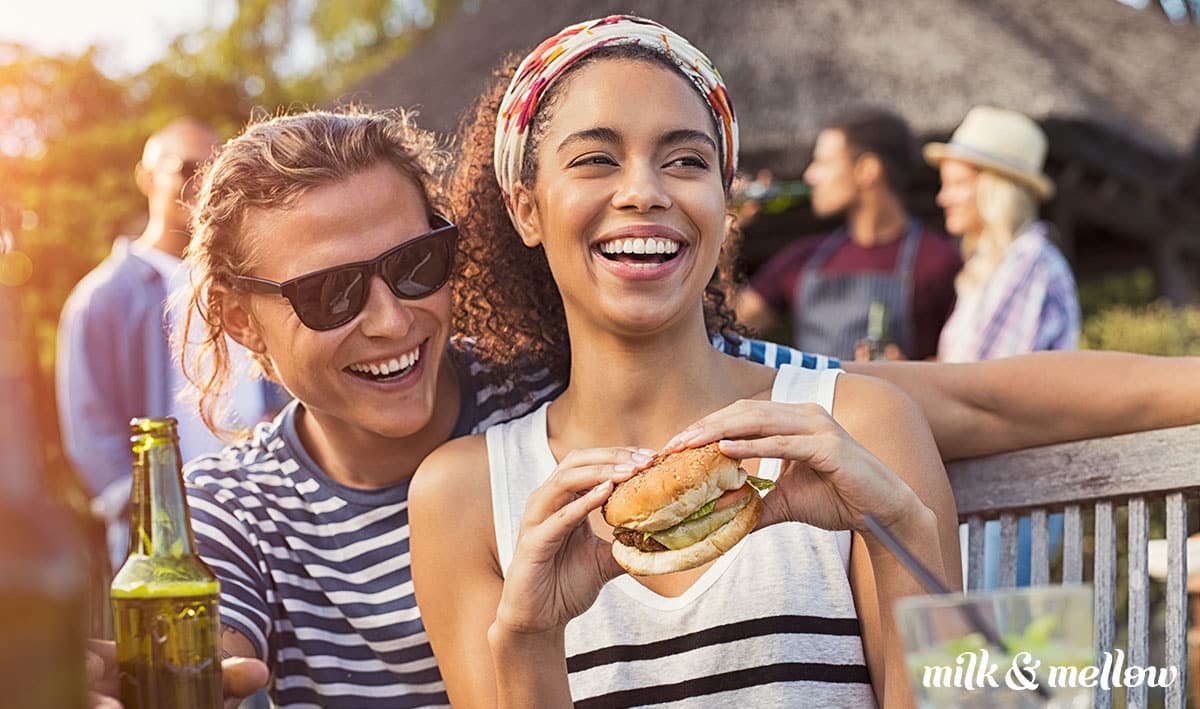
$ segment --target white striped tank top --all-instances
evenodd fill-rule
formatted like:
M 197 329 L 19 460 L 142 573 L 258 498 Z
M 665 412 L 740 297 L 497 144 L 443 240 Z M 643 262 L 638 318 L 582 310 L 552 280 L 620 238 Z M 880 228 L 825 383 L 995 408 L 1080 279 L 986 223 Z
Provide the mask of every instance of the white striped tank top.
M 874 697 L 864 659 L 859 626 L 848 577 L 851 533 L 825 531 L 801 523 L 785 523 L 754 532 L 719 559 L 681 597 L 662 597 L 628 576 L 617 577 L 602 590 L 595 604 L 565 628 L 570 688 L 577 708 L 665 705 L 711 709 L 720 701 L 736 707 L 875 707 Z M 525 502 L 530 493 L 550 475 L 556 464 L 547 440 L 545 404 L 524 417 L 486 431 L 497 542 L 502 569 L 510 564 Z M 839 370 L 814 371 L 790 365 L 780 368 L 772 390 L 772 401 L 816 402 L 830 411 Z M 762 460 L 758 475 L 775 480 L 781 470 L 779 460 Z

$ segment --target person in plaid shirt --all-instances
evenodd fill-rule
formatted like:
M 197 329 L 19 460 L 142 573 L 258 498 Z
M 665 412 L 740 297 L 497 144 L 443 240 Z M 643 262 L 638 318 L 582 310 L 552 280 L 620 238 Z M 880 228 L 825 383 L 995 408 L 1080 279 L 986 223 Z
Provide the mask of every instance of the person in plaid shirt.
M 1053 183 L 1041 172 L 1046 150 L 1046 137 L 1034 121 L 1016 112 L 981 106 L 971 110 L 949 142 L 927 144 L 924 157 L 941 172 L 942 185 L 937 201 L 944 210 L 947 232 L 963 237 L 964 268 L 956 279 L 957 303 L 939 338 L 938 358 L 945 361 L 976 361 L 1041 350 L 1075 350 L 1081 319 L 1073 275 L 1065 259 L 1049 238 L 1050 224 L 1036 220 L 1038 202 L 1053 196 Z

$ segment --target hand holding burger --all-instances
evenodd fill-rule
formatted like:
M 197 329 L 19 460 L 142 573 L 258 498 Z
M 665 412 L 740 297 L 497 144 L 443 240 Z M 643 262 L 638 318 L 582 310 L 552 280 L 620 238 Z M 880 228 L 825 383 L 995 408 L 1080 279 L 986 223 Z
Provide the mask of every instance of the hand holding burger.
M 612 554 L 622 568 L 633 575 L 655 575 L 685 570 L 705 564 L 723 554 L 756 527 L 762 508 L 761 498 L 738 460 L 725 456 L 714 442 L 701 447 L 658 456 L 638 474 L 616 486 L 603 508 L 605 522 L 615 527 Z

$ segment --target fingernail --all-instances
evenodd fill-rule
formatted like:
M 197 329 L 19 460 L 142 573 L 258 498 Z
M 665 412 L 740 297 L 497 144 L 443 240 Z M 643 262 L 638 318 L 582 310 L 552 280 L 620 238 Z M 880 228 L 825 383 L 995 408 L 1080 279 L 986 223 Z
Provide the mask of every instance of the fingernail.
M 738 452 L 744 450 L 742 441 L 726 439 L 723 439 L 719 441 L 718 445 L 721 450 L 727 454 Z
M 629 463 L 622 463 L 614 465 L 614 472 L 618 474 L 623 475 L 631 473 L 634 471 L 634 465 Z M 635 459 L 636 459 L 636 454 L 634 455 Z
M 608 480 L 605 480 L 593 488 L 592 493 L 599 495 L 608 491 L 612 484 L 612 482 Z
M 642 464 L 648 463 L 652 460 L 653 456 L 652 454 L 648 454 L 640 450 L 637 452 L 633 453 L 631 457 L 635 463 Z

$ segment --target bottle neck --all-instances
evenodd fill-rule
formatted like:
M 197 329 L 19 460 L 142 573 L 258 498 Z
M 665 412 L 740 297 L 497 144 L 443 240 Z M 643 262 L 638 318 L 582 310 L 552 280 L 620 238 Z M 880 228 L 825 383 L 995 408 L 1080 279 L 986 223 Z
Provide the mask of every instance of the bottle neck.
M 183 484 L 178 443 L 174 437 L 145 436 L 134 444 L 132 503 L 130 533 L 130 553 L 138 555 L 183 557 L 196 555 L 195 544 Z

